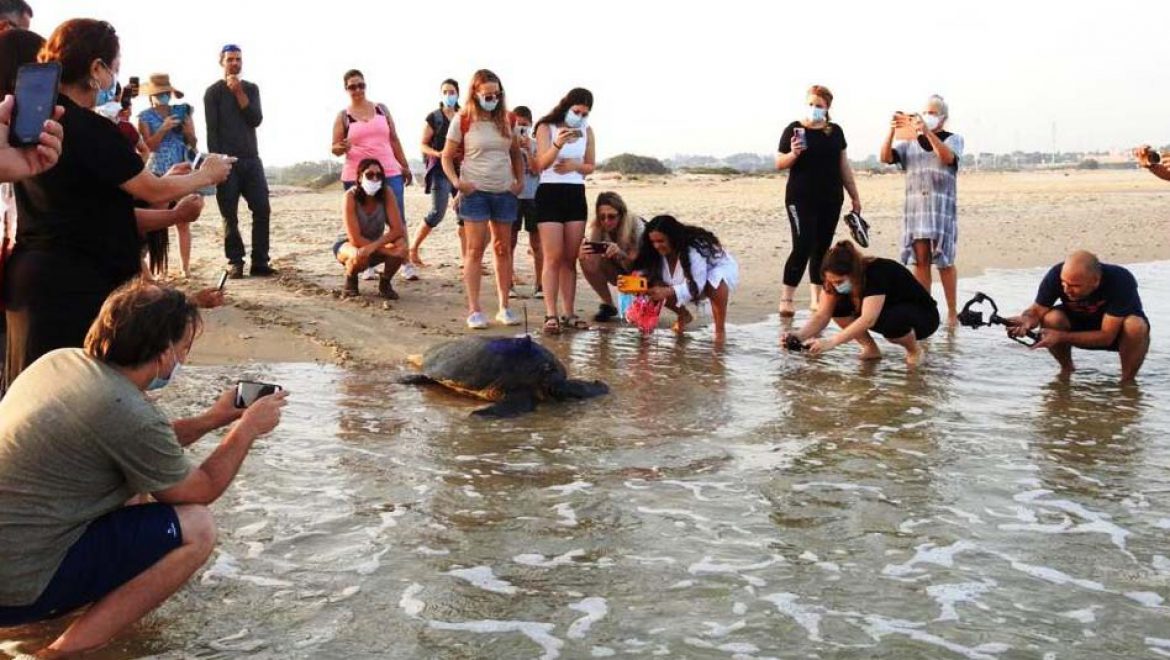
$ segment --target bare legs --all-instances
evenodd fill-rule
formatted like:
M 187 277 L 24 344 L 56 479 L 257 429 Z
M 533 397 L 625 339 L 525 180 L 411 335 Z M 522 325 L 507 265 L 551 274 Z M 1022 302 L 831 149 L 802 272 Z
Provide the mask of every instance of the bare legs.
M 618 273 L 612 261 L 601 255 L 588 253 L 581 253 L 580 258 L 581 271 L 587 281 L 599 297 L 602 303 L 614 307 L 614 301 L 609 286 L 616 283 Z
M 710 301 L 712 318 L 714 327 L 714 338 L 716 343 L 721 343 L 725 340 L 726 334 L 725 328 L 730 295 L 730 290 L 726 282 L 721 282 L 717 288 L 713 288 L 710 284 L 705 285 L 702 295 Z M 685 330 L 687 325 L 693 320 L 693 316 L 684 305 L 671 304 L 666 307 L 676 313 L 678 317 L 672 328 L 675 333 L 682 334 Z
M 470 315 L 482 311 L 479 303 L 482 274 L 482 261 L 490 231 L 487 222 L 464 222 L 463 231 L 466 241 L 466 247 L 463 253 L 463 277 L 468 308 Z
M 543 291 L 542 283 L 543 281 L 543 253 L 538 224 L 535 231 L 529 233 L 529 244 L 533 255 L 534 271 L 534 284 L 535 290 Z
M 1150 330 L 1148 322 L 1139 316 L 1129 316 L 1124 319 L 1118 342 L 1118 349 L 1121 366 L 1121 384 L 1130 384 L 1135 382 L 1136 376 L 1143 365 L 1150 346 Z M 1060 366 L 1060 377 L 1066 379 L 1076 370 L 1072 357 L 1072 345 L 1065 343 L 1048 349 Z M 1071 325 L 1063 310 L 1052 309 L 1041 319 L 1041 327 L 1066 331 L 1071 329 Z
M 876 360 L 882 357 L 881 351 L 873 337 L 867 331 L 855 340 L 861 347 L 861 352 L 858 359 L 865 360 Z M 851 316 L 849 317 L 836 317 L 833 319 L 840 329 L 844 329 L 855 321 L 856 317 Z
M 508 309 L 513 277 L 513 258 L 512 254 L 513 246 L 513 238 L 512 223 L 491 221 L 488 223 L 494 251 L 494 268 L 499 311 Z
M 933 262 L 933 242 L 925 238 L 913 242 L 915 261 L 914 273 L 916 278 L 929 293 L 931 291 L 932 283 L 931 266 Z M 942 285 L 948 309 L 947 325 L 952 327 L 957 324 L 957 271 L 954 266 L 938 267 L 940 281 Z
M 216 544 L 216 533 L 214 521 L 208 509 L 199 505 L 180 505 L 175 507 L 182 531 L 182 545 L 165 556 L 148 569 L 99 600 L 69 626 L 67 630 L 47 648 L 38 653 L 38 657 L 51 658 L 65 657 L 103 646 L 115 635 L 150 612 L 178 590 L 206 561 Z
M 191 229 L 189 223 L 181 222 L 175 225 L 178 236 L 181 269 L 183 278 L 190 278 L 190 259 L 192 246 Z
M 543 255 L 543 271 L 542 282 L 544 288 L 546 316 L 556 316 L 558 298 L 565 317 L 575 317 L 576 274 L 576 265 L 585 229 L 585 221 L 564 222 L 541 222 L 539 233 Z

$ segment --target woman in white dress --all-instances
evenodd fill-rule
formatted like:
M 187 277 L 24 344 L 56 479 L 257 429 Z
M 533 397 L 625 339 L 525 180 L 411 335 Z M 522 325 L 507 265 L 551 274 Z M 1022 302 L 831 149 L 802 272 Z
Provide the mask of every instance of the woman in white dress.
M 652 219 L 645 227 L 634 268 L 646 276 L 649 283 L 648 295 L 652 300 L 662 302 L 678 315 L 673 330 L 680 335 L 695 316 L 686 308 L 687 303 L 696 304 L 705 299 L 710 301 L 716 341 L 721 343 L 725 337 L 725 323 L 730 294 L 737 286 L 739 273 L 737 263 L 725 250 L 716 236 L 703 228 L 684 224 L 670 215 L 661 215 Z

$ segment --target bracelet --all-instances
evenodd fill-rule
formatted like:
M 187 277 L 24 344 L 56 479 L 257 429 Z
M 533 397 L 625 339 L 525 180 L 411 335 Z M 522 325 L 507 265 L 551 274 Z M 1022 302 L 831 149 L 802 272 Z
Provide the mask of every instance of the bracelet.
M 554 141 L 553 140 L 553 145 L 558 151 L 563 148 L 564 144 L 558 144 Z

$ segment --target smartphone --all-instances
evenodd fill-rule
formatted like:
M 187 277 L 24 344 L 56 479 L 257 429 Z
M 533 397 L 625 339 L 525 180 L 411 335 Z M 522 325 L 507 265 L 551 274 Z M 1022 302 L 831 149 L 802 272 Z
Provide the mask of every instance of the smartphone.
M 128 86 L 131 91 L 132 98 L 138 96 L 139 88 L 139 76 L 130 76 Z
M 604 254 L 608 248 L 607 243 L 603 242 L 594 242 L 588 241 L 584 244 L 590 252 L 596 254 Z
M 902 140 L 916 140 L 917 134 L 911 122 L 914 115 L 909 113 L 899 111 L 895 113 L 894 119 L 896 124 L 895 131 L 895 139 Z
M 794 138 L 805 148 L 807 148 L 807 144 L 805 140 L 806 129 L 802 127 L 795 127 L 793 130 Z
M 22 65 L 18 70 L 15 88 L 15 105 L 9 133 L 9 142 L 16 147 L 37 146 L 46 121 L 52 117 L 56 102 L 61 71 L 61 65 L 57 62 Z
M 279 392 L 284 391 L 282 387 L 275 384 L 271 384 L 255 381 L 239 381 L 237 384 L 234 405 L 237 409 L 243 409 L 248 407 L 261 398 Z
M 180 105 L 177 105 L 172 108 L 172 114 L 179 123 L 185 122 L 188 116 L 189 107 L 185 103 Z M 181 130 L 180 126 L 175 128 Z
M 224 290 L 229 273 L 226 270 L 221 273 L 221 275 L 217 284 L 217 291 L 221 292 Z
M 192 170 L 198 170 L 207 159 L 208 155 L 202 152 L 197 152 L 195 156 L 192 161 Z
M 133 95 L 132 92 L 132 88 L 128 85 L 122 89 L 120 100 L 121 107 L 124 109 L 128 109 L 131 107 Z
M 531 126 L 525 126 L 517 125 L 515 128 L 517 136 L 523 138 L 531 138 Z
M 617 279 L 617 287 L 620 293 L 637 294 L 647 293 L 649 287 L 647 279 L 639 275 L 619 275 Z

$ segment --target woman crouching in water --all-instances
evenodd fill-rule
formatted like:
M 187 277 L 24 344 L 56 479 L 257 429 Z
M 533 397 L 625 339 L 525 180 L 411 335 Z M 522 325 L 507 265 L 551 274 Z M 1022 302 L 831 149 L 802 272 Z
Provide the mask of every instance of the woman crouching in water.
M 646 275 L 650 285 L 648 294 L 652 300 L 664 302 L 666 307 L 675 312 L 678 318 L 672 329 L 680 335 L 693 319 L 693 314 L 684 306 L 688 303 L 698 304 L 703 299 L 710 300 L 715 330 L 715 341 L 722 342 L 725 338 L 725 323 L 730 294 L 738 282 L 738 265 L 713 233 L 697 226 L 685 225 L 670 215 L 661 215 L 652 219 L 645 227 L 634 269 Z
M 813 356 L 855 340 L 862 346 L 861 359 L 879 359 L 882 353 L 868 331 L 873 331 L 906 350 L 907 365 L 916 366 L 923 356 L 920 341 L 932 335 L 939 328 L 940 320 L 936 302 L 908 269 L 893 260 L 864 256 L 849 240 L 837 242 L 827 253 L 822 264 L 824 298 L 816 313 L 803 328 L 783 336 L 782 341 L 786 347 L 791 347 L 790 342 L 797 341 Z M 831 318 L 842 330 L 830 338 L 816 338 L 828 324 Z

